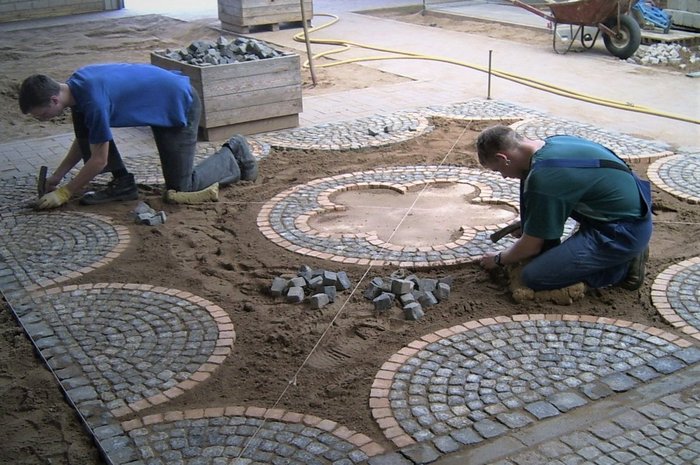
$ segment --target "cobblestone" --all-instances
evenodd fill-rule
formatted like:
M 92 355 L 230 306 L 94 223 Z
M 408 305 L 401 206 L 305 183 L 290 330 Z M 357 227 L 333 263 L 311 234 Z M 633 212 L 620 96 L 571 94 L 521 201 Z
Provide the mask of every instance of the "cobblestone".
M 694 257 L 680 263 L 672 265 L 657 276 L 652 285 L 652 302 L 659 313 L 666 321 L 684 333 L 688 334 L 700 341 L 700 301 L 697 296 L 700 288 L 700 257 Z
M 142 416 L 142 410 L 171 400 L 206 379 L 227 356 L 235 339 L 232 323 L 220 308 L 189 293 L 143 285 L 109 284 L 51 287 L 107 264 L 127 246 L 129 232 L 101 216 L 63 212 L 37 213 L 26 210 L 35 193 L 34 173 L 0 178 L 0 221 L 9 234 L 0 249 L 0 288 L 17 301 L 21 321 L 113 463 L 135 465 L 189 465 L 250 464 L 415 465 L 474 448 L 494 446 L 484 459 L 520 444 L 508 439 L 526 430 L 584 411 L 598 400 L 655 383 L 700 361 L 700 350 L 675 334 L 607 318 L 530 315 L 489 318 L 438 331 L 408 345 L 392 357 L 397 368 L 380 370 L 370 397 L 388 402 L 391 407 L 371 410 L 399 451 L 383 455 L 384 449 L 368 437 L 318 417 L 252 407 L 232 407 Z M 453 166 L 409 166 L 321 179 L 274 197 L 261 212 L 258 222 L 266 236 L 276 243 L 317 258 L 360 264 L 414 266 L 449 265 L 474 260 L 491 247 L 487 227 L 468 229 L 454 243 L 423 249 L 397 247 L 360 234 L 320 239 L 302 227 L 308 216 L 330 206 L 329 194 L 339 189 L 381 187 L 403 190 L 429 182 L 471 183 L 481 189 L 480 201 L 499 201 L 517 209 L 518 186 L 483 171 Z M 501 102 L 476 99 L 458 104 L 432 107 L 307 128 L 278 131 L 248 138 L 255 156 L 262 159 L 274 149 L 351 150 L 397 143 L 432 131 L 430 118 L 513 120 L 512 128 L 527 137 L 540 138 L 562 133 L 579 135 L 603 143 L 631 164 L 656 159 L 648 176 L 665 191 L 696 203 L 698 153 L 672 157 L 667 144 L 634 138 Z M 689 388 L 518 453 L 492 462 L 504 465 L 606 463 L 640 464 L 700 462 L 698 391 Z M 652 297 L 659 314 L 685 334 L 698 339 L 698 258 L 667 269 L 655 282 Z M 124 160 L 141 184 L 162 185 L 160 165 L 153 145 Z M 198 146 L 197 161 L 216 151 L 219 143 Z M 135 129 L 135 145 L 152 136 Z M 13 149 L 18 143 L 0 144 L 0 152 Z M 116 304 L 124 311 L 120 319 L 111 310 Z M 78 232 L 77 241 L 65 231 Z M 108 181 L 103 175 L 94 184 Z
M 89 272 L 108 263 L 125 249 L 129 243 L 130 235 L 125 227 L 116 225 L 107 217 L 85 213 L 70 213 L 60 212 L 40 213 L 24 211 L 0 214 L 0 229 L 4 230 L 2 243 L 0 247 L 0 287 L 7 295 L 19 291 L 29 291 L 63 282 Z
M 391 414 L 406 434 L 388 437 L 395 441 L 431 441 L 437 446 L 446 433 L 461 444 L 475 444 L 528 426 L 536 421 L 564 414 L 599 398 L 590 394 L 592 384 L 605 387 L 607 395 L 632 389 L 642 382 L 626 373 L 644 366 L 659 376 L 683 369 L 687 365 L 673 355 L 689 348 L 671 343 L 656 330 L 647 331 L 641 326 L 634 327 L 628 322 L 569 316 L 564 319 L 547 319 L 525 315 L 514 318 L 485 319 L 460 325 L 436 335 L 428 335 L 399 351 L 404 361 L 392 370 L 378 373 L 377 380 L 393 379 L 386 395 L 391 405 Z M 578 450 L 603 437 L 617 434 L 622 426 L 607 422 L 594 430 L 597 436 L 587 433 L 584 442 L 578 434 L 561 439 L 573 449 Z M 646 416 L 634 412 L 618 419 L 627 427 L 638 428 L 649 422 Z M 660 415 L 671 409 L 662 404 L 650 404 L 642 413 Z M 466 417 L 473 424 L 467 428 L 457 428 L 449 420 Z M 618 370 L 602 369 L 602 361 Z M 376 411 L 375 418 L 382 418 L 387 414 Z M 500 341 L 510 341 L 510 345 L 503 346 Z M 505 400 L 519 399 L 506 405 Z M 615 364 L 618 359 L 628 362 Z
M 700 185 L 697 181 L 700 177 L 700 153 L 683 153 L 655 160 L 650 166 L 647 171 L 648 178 L 655 184 L 665 191 L 677 197 L 690 203 L 700 203 Z

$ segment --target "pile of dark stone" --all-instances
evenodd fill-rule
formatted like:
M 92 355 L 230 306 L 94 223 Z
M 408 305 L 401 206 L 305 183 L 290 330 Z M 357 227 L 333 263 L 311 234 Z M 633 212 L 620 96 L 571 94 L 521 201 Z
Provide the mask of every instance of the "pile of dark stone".
M 334 272 L 322 269 L 313 269 L 306 265 L 302 265 L 296 276 L 291 278 L 279 277 L 274 277 L 269 292 L 274 297 L 285 297 L 286 301 L 292 303 L 301 303 L 307 300 L 313 309 L 319 309 L 335 301 L 338 292 L 345 291 L 351 287 L 351 283 L 345 271 Z
M 373 302 L 375 310 L 379 313 L 384 313 L 393 308 L 396 303 L 402 308 L 406 320 L 418 320 L 424 316 L 424 310 L 448 299 L 451 291 L 452 280 L 450 276 L 437 279 L 433 278 L 420 278 L 413 274 L 405 277 L 393 276 L 387 278 L 375 277 L 370 281 L 369 285 L 364 292 L 364 297 Z
M 265 59 L 282 56 L 283 53 L 272 48 L 266 43 L 257 39 L 239 37 L 231 41 L 221 36 L 216 42 L 209 40 L 195 40 L 187 47 L 177 50 L 166 49 L 155 53 L 170 59 L 198 66 L 208 66 Z

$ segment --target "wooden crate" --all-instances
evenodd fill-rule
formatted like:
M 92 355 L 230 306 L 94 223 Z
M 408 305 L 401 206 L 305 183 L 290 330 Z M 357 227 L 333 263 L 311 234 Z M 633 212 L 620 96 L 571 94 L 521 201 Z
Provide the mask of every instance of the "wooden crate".
M 298 55 L 289 55 L 261 60 L 210 66 L 197 66 L 167 58 L 152 52 L 151 63 L 162 68 L 180 71 L 189 77 L 193 86 L 199 94 L 203 105 L 200 127 L 201 136 L 206 140 L 223 140 L 236 133 L 247 135 L 299 126 L 298 114 L 302 111 L 302 101 L 300 59 Z
M 293 23 L 302 21 L 300 0 L 218 0 L 218 15 L 222 25 L 222 29 L 242 33 L 248 33 L 253 26 L 270 26 L 277 31 L 279 23 Z M 304 0 L 304 10 L 307 21 L 311 20 L 313 16 L 313 2 L 309 0 Z

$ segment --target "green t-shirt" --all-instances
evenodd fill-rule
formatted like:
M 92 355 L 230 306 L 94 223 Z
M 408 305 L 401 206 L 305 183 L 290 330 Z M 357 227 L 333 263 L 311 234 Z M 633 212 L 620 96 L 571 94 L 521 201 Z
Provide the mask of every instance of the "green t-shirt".
M 523 221 L 523 230 L 525 234 L 547 240 L 561 238 L 567 217 L 574 213 L 583 218 L 601 222 L 640 218 L 641 206 L 639 191 L 634 178 L 630 173 L 612 168 L 576 168 L 542 167 L 531 171 L 525 180 L 521 206 L 524 210 Z M 598 159 L 609 160 L 623 164 L 610 150 L 596 143 L 572 136 L 553 136 L 545 140 L 545 145 L 532 156 L 531 167 L 538 161 L 550 159 Z

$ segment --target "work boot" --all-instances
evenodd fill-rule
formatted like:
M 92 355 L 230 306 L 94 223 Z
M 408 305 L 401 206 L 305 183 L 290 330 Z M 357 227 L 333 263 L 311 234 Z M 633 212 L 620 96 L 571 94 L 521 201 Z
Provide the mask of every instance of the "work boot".
M 190 192 L 167 190 L 164 196 L 165 201 L 169 203 L 186 204 L 199 204 L 209 202 L 218 202 L 219 184 L 215 183 L 200 191 Z
M 620 283 L 620 287 L 627 290 L 636 290 L 640 288 L 644 282 L 646 262 L 647 262 L 649 255 L 649 249 L 647 246 L 644 251 L 633 259 L 630 263 L 628 273 L 625 279 Z
M 129 173 L 126 175 L 116 178 L 109 182 L 106 188 L 102 190 L 93 192 L 89 192 L 83 195 L 80 200 L 80 204 L 87 205 L 96 205 L 110 202 L 134 200 L 138 199 L 138 191 L 133 174 Z
M 230 149 L 240 168 L 241 176 L 241 180 L 248 181 L 256 181 L 258 174 L 258 164 L 256 159 L 252 152 L 248 143 L 244 136 L 240 135 L 235 135 L 223 144 Z

